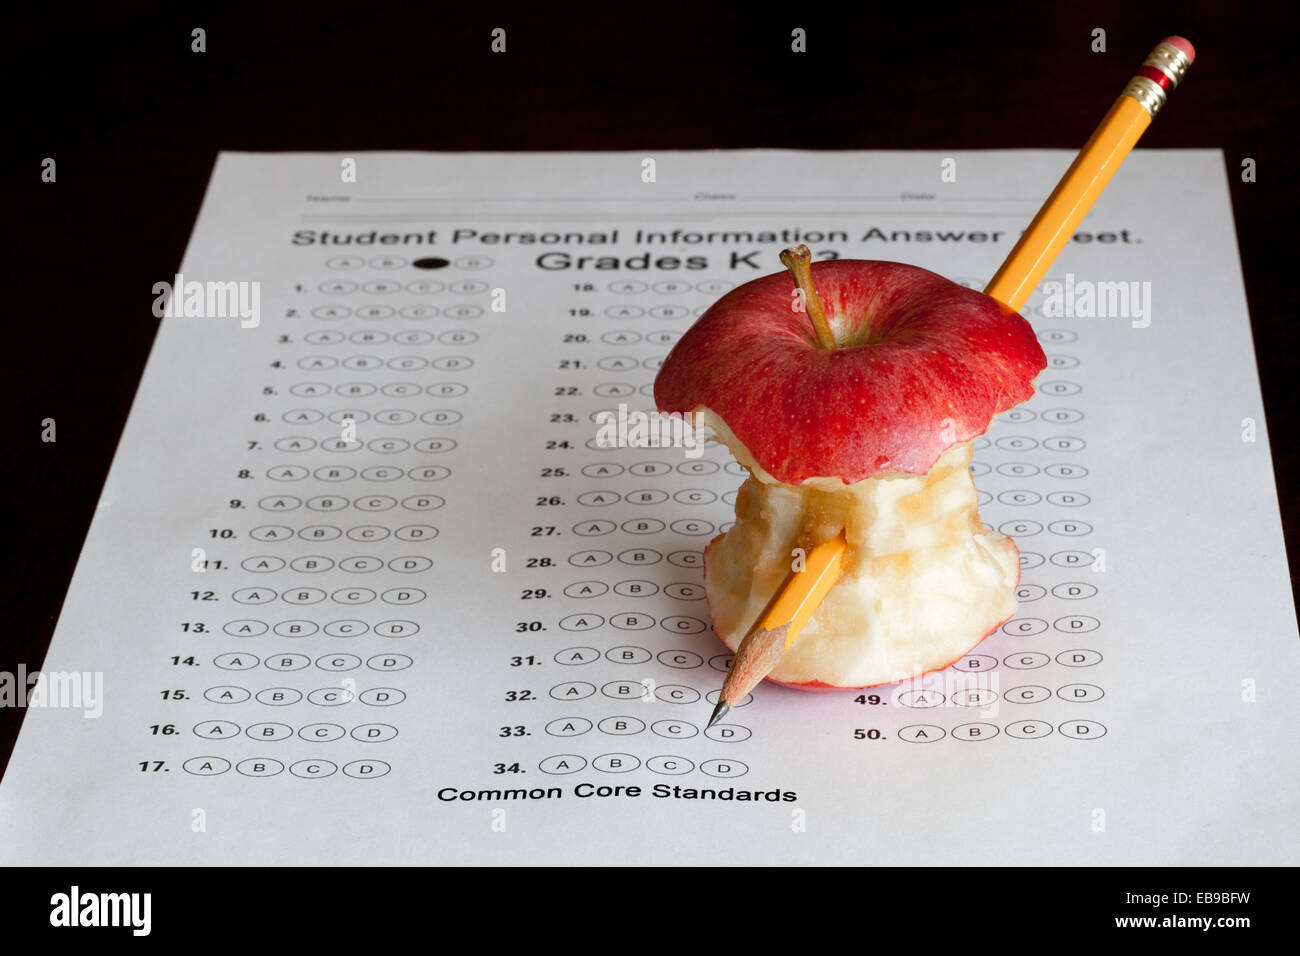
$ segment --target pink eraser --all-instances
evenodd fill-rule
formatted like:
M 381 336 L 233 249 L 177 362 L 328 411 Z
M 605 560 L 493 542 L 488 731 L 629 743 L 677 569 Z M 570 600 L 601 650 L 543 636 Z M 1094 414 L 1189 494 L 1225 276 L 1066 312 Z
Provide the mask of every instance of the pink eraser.
M 1175 47 L 1185 54 L 1190 62 L 1194 61 L 1196 55 L 1194 47 L 1186 38 L 1179 36 L 1169 36 L 1164 38 L 1161 42 Z

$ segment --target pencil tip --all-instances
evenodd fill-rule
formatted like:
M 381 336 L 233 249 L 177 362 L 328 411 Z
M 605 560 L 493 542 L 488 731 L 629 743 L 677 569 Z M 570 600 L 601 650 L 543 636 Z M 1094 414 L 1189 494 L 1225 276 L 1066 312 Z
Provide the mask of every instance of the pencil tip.
M 706 730 L 713 726 L 729 712 L 730 708 L 729 704 L 720 698 L 707 725 Z

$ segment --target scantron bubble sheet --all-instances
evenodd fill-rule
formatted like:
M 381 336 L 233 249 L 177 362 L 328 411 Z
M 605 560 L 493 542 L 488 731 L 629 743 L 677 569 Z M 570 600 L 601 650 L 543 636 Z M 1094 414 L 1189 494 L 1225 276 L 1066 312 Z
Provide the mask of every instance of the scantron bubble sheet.
M 982 289 L 1073 157 L 1066 151 L 827 153 L 769 151 L 504 154 L 221 154 L 178 276 L 166 262 L 135 316 L 104 317 L 139 335 L 159 310 L 161 326 L 45 661 L 7 680 L 8 703 L 29 710 L 0 791 L 0 861 L 11 864 L 821 863 L 1296 864 L 1300 649 L 1223 159 L 1217 150 L 1135 151 L 1024 309 L 1050 361 L 1032 401 L 1002 415 L 976 443 L 972 469 L 983 521 L 1017 541 L 1023 564 L 1016 615 L 945 672 L 861 692 L 811 694 L 764 683 L 717 727 L 705 729 L 730 657 L 711 631 L 700 554 L 729 525 L 743 472 L 721 445 L 642 431 L 658 364 L 690 323 L 728 288 L 780 269 L 779 250 L 803 241 L 817 258 L 899 259 Z

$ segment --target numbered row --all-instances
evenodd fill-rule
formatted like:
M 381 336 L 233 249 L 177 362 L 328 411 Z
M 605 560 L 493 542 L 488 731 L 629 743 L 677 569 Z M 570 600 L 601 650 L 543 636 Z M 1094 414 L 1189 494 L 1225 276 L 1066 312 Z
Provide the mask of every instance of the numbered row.
M 399 500 L 390 496 L 374 495 L 352 499 L 335 495 L 322 495 L 304 500 L 293 496 L 275 495 L 259 499 L 258 508 L 264 511 L 280 513 L 295 511 L 305 507 L 309 510 L 319 512 L 337 512 L 351 508 L 367 512 L 381 512 L 391 510 L 399 506 Z M 424 512 L 439 509 L 445 505 L 445 499 L 435 495 L 414 495 L 401 500 L 400 507 L 409 511 Z
M 601 615 L 592 613 L 582 613 L 567 615 L 558 622 L 561 629 L 572 632 L 592 631 L 607 626 L 626 631 L 645 630 L 654 627 L 656 623 L 664 630 L 676 634 L 697 634 L 708 630 L 710 626 L 707 622 L 699 618 L 677 615 L 664 617 L 656 622 L 655 616 L 639 612 L 619 612 L 612 615 L 607 619 Z
M 303 338 L 308 344 L 328 346 L 346 343 L 361 345 L 379 345 L 391 343 L 406 346 L 422 346 L 436 342 L 449 345 L 459 345 L 472 344 L 480 339 L 479 333 L 468 329 L 449 329 L 436 334 L 422 329 L 409 329 L 391 333 L 380 329 L 368 328 L 346 333 L 338 329 L 326 328 L 306 333 Z
M 221 629 L 227 635 L 244 638 L 263 636 L 269 633 L 277 636 L 291 638 L 302 638 L 321 633 L 331 637 L 346 638 L 358 637 L 370 633 L 387 638 L 398 639 L 412 636 L 420 631 L 418 623 L 402 620 L 393 620 L 380 622 L 372 626 L 363 621 L 350 619 L 331 621 L 324 624 L 305 620 L 287 620 L 271 625 L 264 621 L 253 619 L 230 620 Z
M 668 525 L 657 518 L 631 518 L 620 524 L 598 520 L 591 522 L 579 522 L 573 526 L 573 533 L 586 537 L 602 537 L 621 530 L 631 535 L 653 535 L 667 528 L 681 536 L 702 537 L 720 531 L 728 531 L 735 522 L 725 522 L 719 525 L 697 518 L 680 518 Z M 655 505 L 668 499 L 668 492 L 638 492 L 635 494 L 662 494 L 663 498 L 652 501 L 642 501 L 637 503 Z M 728 492 L 721 498 L 729 505 L 736 502 L 736 492 Z
M 326 542 L 340 539 L 345 536 L 349 540 L 361 542 L 375 542 L 385 540 L 390 536 L 403 541 L 424 541 L 434 539 L 439 533 L 436 527 L 428 525 L 407 525 L 394 529 L 376 525 L 353 526 L 345 531 L 341 527 L 321 524 L 296 529 L 282 525 L 264 525 L 253 528 L 248 535 L 256 541 L 274 543 L 296 538 L 316 542 Z
M 359 724 L 349 730 L 337 724 L 323 723 L 313 723 L 301 727 L 295 732 L 299 738 L 315 743 L 333 742 L 347 738 L 366 743 L 388 742 L 398 736 L 398 729 L 389 724 L 375 723 Z M 220 740 L 237 738 L 241 734 L 255 740 L 267 742 L 277 742 L 293 738 L 295 734 L 294 728 L 286 724 L 265 722 L 253 724 L 244 729 L 237 723 L 224 720 L 210 720 L 197 723 L 192 730 L 194 735 L 207 740 Z
M 645 317 L 661 320 L 685 320 L 702 315 L 708 309 L 707 304 L 691 307 L 674 303 L 665 303 L 647 307 L 631 304 L 616 305 L 605 308 L 602 314 L 608 318 L 622 320 L 636 319 Z
M 587 550 L 574 553 L 567 559 L 569 564 L 581 568 L 588 568 L 606 565 L 615 560 L 624 565 L 637 567 L 657 564 L 666 559 L 662 553 L 653 549 L 643 548 L 623 550 L 616 556 L 610 552 L 601 550 Z M 669 563 L 677 567 L 694 569 L 703 567 L 703 551 L 687 550 L 670 552 L 666 557 Z M 730 528 L 730 522 L 724 528 Z
M 973 477 L 979 478 L 995 472 L 1002 476 L 1016 478 L 1031 477 L 1042 473 L 1054 478 L 1073 480 L 1087 476 L 1089 472 L 1087 468 L 1075 463 L 1056 463 L 1040 467 L 1032 463 L 1018 462 L 1007 462 L 999 464 L 994 468 L 982 461 L 974 461 L 969 465 L 969 470 Z
M 1039 553 L 1021 550 L 1019 563 L 1022 571 L 1035 569 L 1049 562 L 1055 566 L 1070 569 L 1088 567 L 1095 571 L 1104 571 L 1104 549 L 1098 548 L 1090 552 L 1074 550 L 1056 552 L 1047 557 Z
M 606 507 L 622 501 L 636 505 L 655 505 L 668 500 L 668 492 L 656 489 L 643 489 L 622 493 L 606 489 L 583 492 L 576 495 L 577 504 L 587 507 Z M 707 489 L 690 488 L 680 490 L 672 494 L 673 500 L 680 504 L 696 506 L 710 504 L 720 499 L 719 495 Z M 732 498 L 726 503 L 734 503 L 735 491 L 725 493 Z
M 998 524 L 998 531 L 1005 535 L 1018 539 L 1036 535 L 1044 532 L 1044 524 L 1028 519 L 1014 519 Z M 1059 536 L 1073 537 L 1091 534 L 1094 530 L 1090 523 L 1074 519 L 1063 519 L 1047 523 L 1046 530 Z
M 680 278 L 672 278 L 650 283 L 638 280 L 620 279 L 610 282 L 607 287 L 611 292 L 621 295 L 633 295 L 652 291 L 659 294 L 676 295 L 694 291 L 711 296 L 718 296 L 734 287 L 735 283 L 725 279 L 707 279 L 692 283 Z
M 599 359 L 595 364 L 596 369 L 607 371 L 628 371 L 641 368 L 657 371 L 662 365 L 664 357 L 661 353 L 642 359 L 625 356 L 607 356 Z M 584 367 L 585 363 L 572 361 L 560 367 L 571 370 Z M 624 383 L 625 394 L 630 394 L 636 390 L 635 386 Z
M 593 462 L 583 466 L 581 472 L 584 476 L 594 478 L 612 478 L 627 474 L 638 477 L 659 477 L 675 471 L 682 474 L 692 476 L 702 476 L 716 473 L 721 469 L 730 474 L 742 477 L 748 477 L 749 473 L 747 469 L 734 460 L 721 463 L 699 459 L 689 459 L 674 465 L 661 461 L 645 461 L 626 466 L 613 462 Z
M 330 707 L 347 705 L 355 701 L 368 706 L 396 706 L 406 699 L 405 691 L 395 688 L 373 688 L 358 692 L 347 687 L 331 686 L 319 688 L 305 693 L 295 688 L 283 687 L 265 688 L 255 693 L 246 688 L 232 685 L 209 687 L 203 694 L 204 699 L 212 703 L 227 705 L 238 705 L 254 699 L 259 703 L 270 706 L 292 706 L 305 700 L 310 704 Z
M 459 295 L 476 295 L 488 292 L 492 288 L 487 282 L 475 279 L 463 279 L 445 283 L 436 280 L 422 279 L 405 282 L 393 279 L 375 279 L 364 282 L 342 279 L 330 279 L 317 285 L 318 291 L 328 295 L 347 295 L 359 292 L 380 295 L 396 294 L 404 291 L 417 295 L 434 295 L 445 291 Z
M 1022 424 L 1038 419 L 1051 424 L 1071 424 L 1084 420 L 1084 413 L 1076 409 L 1068 408 L 1056 408 L 1044 410 L 1040 412 L 1036 411 L 1027 405 L 1022 405 L 1002 413 L 996 417 L 996 421 L 1000 423 Z
M 233 767 L 239 774 L 249 777 L 270 777 L 280 775 L 287 767 L 284 763 L 273 758 L 262 757 L 248 758 L 232 765 L 231 761 L 221 757 L 206 756 L 190 758 L 184 762 L 183 769 L 188 773 L 201 776 L 216 776 L 229 772 Z M 317 779 L 332 776 L 341 769 L 336 764 L 326 760 L 304 759 L 295 762 L 288 766 L 289 773 L 303 779 Z M 391 770 L 391 766 L 384 761 L 370 760 L 357 760 L 346 764 L 341 768 L 344 775 L 356 779 L 371 779 L 386 776 Z
M 545 773 L 553 775 L 565 775 L 579 772 L 589 766 L 598 771 L 608 773 L 626 773 L 642 767 L 642 761 L 634 755 L 622 753 L 614 753 L 596 756 L 589 762 L 580 755 L 566 754 L 549 757 L 538 763 L 538 769 Z M 730 759 L 712 759 L 703 761 L 697 766 L 687 758 L 669 755 L 657 755 L 646 760 L 644 766 L 652 772 L 664 775 L 683 775 L 696 769 L 712 777 L 729 778 L 744 776 L 750 768 L 742 762 Z
M 237 603 L 248 605 L 261 605 L 268 604 L 278 599 L 291 605 L 312 605 L 328 600 L 340 605 L 360 605 L 370 603 L 377 599 L 391 605 L 409 605 L 423 602 L 428 596 L 423 590 L 412 588 L 392 588 L 379 594 L 368 588 L 342 588 L 330 593 L 318 588 L 297 588 L 278 593 L 272 589 L 260 587 L 248 587 L 235 590 L 230 597 Z M 213 592 L 195 592 L 209 594 Z
M 282 414 L 281 419 L 290 425 L 311 425 L 326 421 L 341 425 L 351 423 L 358 424 L 373 421 L 385 425 L 399 425 L 410 424 L 416 421 L 433 425 L 447 425 L 459 423 L 464 419 L 460 411 L 449 409 L 435 409 L 421 412 L 405 409 L 388 409 L 372 413 L 360 408 L 342 408 L 328 413 L 314 409 L 293 409 Z
M 1081 492 L 1071 491 L 1058 491 L 1050 492 L 1045 496 L 1037 492 L 1023 489 L 1013 489 L 998 493 L 996 499 L 999 503 L 1015 507 L 1033 506 L 1044 502 L 1060 507 L 1083 507 L 1091 503 L 1091 497 Z M 993 503 L 994 497 L 990 492 L 980 490 L 977 494 L 979 506 Z
M 1011 636 L 1020 637 L 1028 637 L 1037 636 L 1047 632 L 1050 627 L 1064 633 L 1086 633 L 1096 630 L 1100 627 L 1100 622 L 1097 618 L 1085 615 L 1069 615 L 1055 620 L 1049 625 L 1047 621 L 1037 618 L 1024 618 L 1018 617 L 1002 625 L 1001 631 Z
M 1073 648 L 1058 653 L 1054 657 L 1045 653 L 1036 651 L 1023 651 L 1008 655 L 1000 661 L 995 657 L 983 654 L 969 655 L 951 665 L 954 669 L 971 673 L 990 671 L 1000 664 L 1014 670 L 1027 670 L 1036 669 L 1049 665 L 1053 660 L 1058 664 L 1069 667 L 1090 667 L 1099 664 L 1103 659 L 1101 653 L 1093 649 Z
M 305 480 L 310 477 L 323 482 L 344 482 L 357 479 L 373 482 L 389 482 L 404 478 L 421 482 L 433 482 L 443 480 L 451 475 L 451 469 L 440 465 L 423 465 L 404 469 L 389 465 L 378 465 L 360 469 L 344 465 L 321 466 L 312 470 L 304 466 L 283 464 L 268 468 L 264 476 L 276 482 L 293 482 Z
M 681 331 L 670 329 L 660 329 L 644 332 L 623 328 L 616 328 L 603 333 L 598 337 L 601 343 L 611 345 L 624 345 L 647 344 L 662 346 L 671 346 L 682 336 Z M 587 341 L 587 335 L 580 333 L 565 335 L 565 343 Z
M 271 655 L 263 659 L 245 652 L 230 652 L 214 656 L 211 663 L 218 668 L 230 671 L 244 671 L 262 667 L 273 671 L 286 672 L 300 671 L 314 666 L 318 670 L 334 672 L 347 672 L 362 667 L 363 661 L 361 657 L 351 654 L 329 654 L 313 659 L 307 655 L 288 653 Z M 377 654 L 365 660 L 363 665 L 370 670 L 381 672 L 395 672 L 410 668 L 414 663 L 413 658 L 403 654 Z
M 368 320 L 380 320 L 398 317 L 406 319 L 425 320 L 441 316 L 452 319 L 474 319 L 482 317 L 486 311 L 482 306 L 470 303 L 458 303 L 442 307 L 429 303 L 416 303 L 398 307 L 381 304 L 371 304 L 354 307 L 342 305 L 321 305 L 312 309 L 311 314 L 314 318 L 330 321 L 353 317 Z M 348 291 L 336 294 L 350 294 Z
M 641 580 L 619 581 L 611 587 L 616 595 L 627 597 L 650 597 L 660 593 L 660 586 L 654 582 Z M 563 593 L 568 597 L 578 599 L 589 599 L 603 596 L 611 591 L 610 585 L 600 581 L 581 581 L 566 585 Z M 685 601 L 696 601 L 705 599 L 705 590 L 701 584 L 675 582 L 666 585 L 661 589 L 664 594 L 675 599 Z M 542 590 L 540 596 L 546 596 L 548 592 Z M 532 591 L 536 595 L 538 589 Z
M 398 371 L 418 371 L 429 367 L 445 371 L 456 371 L 471 367 L 473 363 L 462 356 L 430 358 L 414 355 L 397 356 L 385 359 L 370 355 L 356 355 L 343 358 L 314 355 L 301 358 L 294 365 L 301 370 L 319 372 L 340 369 L 351 371 L 373 371 L 385 368 Z
M 997 725 L 984 722 L 973 722 L 954 727 L 950 734 L 940 727 L 933 725 L 913 725 L 898 731 L 898 739 L 913 743 L 925 743 L 934 742 L 949 736 L 955 740 L 975 742 L 991 739 L 999 735 L 1000 729 Z M 1061 723 L 1057 729 L 1064 738 L 1079 740 L 1098 739 L 1106 734 L 1107 729 L 1103 724 L 1090 720 L 1073 720 Z M 1017 739 L 1037 739 L 1053 734 L 1053 725 L 1045 721 L 1031 719 L 1014 722 L 1005 726 L 1007 736 Z
M 1054 436 L 1040 440 L 1027 436 L 1015 435 L 1001 437 L 991 442 L 988 438 L 981 436 L 973 440 L 973 448 L 977 451 L 984 450 L 990 447 L 990 443 L 1000 450 L 1012 452 L 1025 452 L 1041 448 L 1055 452 L 1081 452 L 1086 446 L 1086 442 L 1081 438 L 1074 436 Z
M 623 701 L 659 702 L 682 705 L 694 704 L 703 700 L 715 705 L 721 690 L 714 690 L 705 695 L 690 686 L 675 684 L 659 684 L 650 678 L 640 681 L 615 680 L 605 683 L 598 688 L 595 684 L 582 681 L 570 681 L 555 685 L 548 690 L 548 696 L 555 700 L 574 701 L 592 698 L 598 693 L 609 699 Z M 732 710 L 749 705 L 753 699 L 753 694 L 748 694 L 732 706 Z M 526 700 L 531 698 L 516 696 L 515 700 Z M 512 692 L 518 694 L 525 692 Z
M 981 707 L 991 705 L 999 699 L 999 693 L 991 687 L 966 687 L 946 694 L 934 689 L 903 690 L 895 693 L 892 699 L 894 703 L 900 706 L 923 709 L 948 705 L 963 707 Z M 1005 702 L 1019 704 L 1031 704 L 1042 703 L 1055 697 L 1062 700 L 1077 703 L 1088 703 L 1098 701 L 1106 695 L 1103 689 L 1093 684 L 1081 683 L 1072 683 L 1058 687 L 1054 693 L 1049 688 L 1037 685 L 1027 685 L 1014 687 L 1004 692 L 1001 697 Z
M 305 555 L 290 559 L 269 555 L 258 555 L 247 558 L 240 562 L 241 569 L 253 573 L 272 573 L 288 569 L 295 572 L 309 574 L 326 572 L 336 568 L 347 573 L 360 574 L 372 573 L 385 569 L 400 573 L 418 573 L 431 569 L 433 561 L 425 556 L 401 556 L 386 560 L 368 555 L 349 556 L 338 560 L 320 555 Z
M 295 397 L 318 398 L 335 394 L 352 398 L 364 398 L 378 394 L 384 397 L 411 397 L 425 393 L 438 398 L 460 397 L 468 393 L 468 386 L 461 383 L 436 383 L 425 386 L 417 383 L 405 382 L 387 383 L 380 386 L 365 382 L 356 382 L 333 385 L 317 382 L 301 382 L 290 386 L 289 393 Z
M 705 661 L 702 655 L 688 650 L 674 649 L 661 651 L 657 655 L 645 648 L 632 645 L 624 645 L 607 649 L 603 654 L 596 648 L 581 646 L 565 648 L 552 656 L 555 662 L 565 666 L 580 666 L 594 663 L 602 659 L 621 664 L 644 664 L 653 659 L 673 669 L 693 669 L 704 665 Z M 732 655 L 722 654 L 709 659 L 709 666 L 725 675 L 729 667 Z
M 1081 600 L 1093 597 L 1097 594 L 1099 589 L 1096 585 L 1085 582 L 1072 581 L 1058 584 L 1053 586 L 1050 591 L 1053 596 L 1065 600 Z M 1021 582 L 1016 591 L 1018 600 L 1022 603 L 1032 602 L 1044 598 L 1049 593 L 1047 589 L 1040 585 Z
M 658 720 L 650 723 L 633 716 L 620 715 L 607 717 L 595 723 L 583 717 L 563 717 L 551 721 L 544 727 L 547 734 L 558 737 L 575 737 L 585 735 L 593 730 L 612 736 L 634 736 L 649 730 L 652 734 L 668 739 L 688 739 L 698 736 L 702 731 L 695 724 L 678 720 Z M 749 728 L 734 724 L 718 724 L 704 729 L 703 734 L 709 740 L 724 743 L 742 742 L 751 738 L 752 733 Z M 501 736 L 512 736 L 519 728 L 504 727 Z
M 301 453 L 317 449 L 333 453 L 354 453 L 364 449 L 379 454 L 389 455 L 402 453 L 413 449 L 423 454 L 441 454 L 454 450 L 458 444 L 453 438 L 433 437 L 414 441 L 396 437 L 375 438 L 364 442 L 358 439 L 341 437 L 322 440 L 301 436 L 289 436 L 275 440 L 274 447 L 281 452 L 292 453 Z

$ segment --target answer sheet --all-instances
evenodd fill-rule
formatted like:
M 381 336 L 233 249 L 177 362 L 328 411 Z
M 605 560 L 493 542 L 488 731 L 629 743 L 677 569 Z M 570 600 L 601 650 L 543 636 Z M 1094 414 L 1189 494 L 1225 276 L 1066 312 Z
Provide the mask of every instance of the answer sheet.
M 162 323 L 46 658 L 7 678 L 6 704 L 29 709 L 0 791 L 0 862 L 7 864 L 1293 864 L 1300 862 L 1299 643 L 1222 154 L 1208 150 L 1134 152 L 1024 310 L 1050 359 L 1033 400 L 1003 415 L 974 446 L 982 520 L 1013 537 L 1023 554 L 1018 613 L 946 672 L 862 692 L 806 693 L 765 683 L 717 727 L 705 728 L 731 657 L 710 630 L 700 554 L 729 525 L 744 472 L 719 443 L 647 441 L 657 366 L 690 323 L 729 288 L 781 269 L 778 252 L 803 241 L 817 258 L 898 259 L 982 289 L 1073 158 L 1069 151 L 874 153 L 765 150 L 586 154 L 221 154 L 178 277 L 164 274 L 121 326 L 143 333 L 154 309 Z M 615 448 L 600 433 L 608 411 L 627 426 Z

